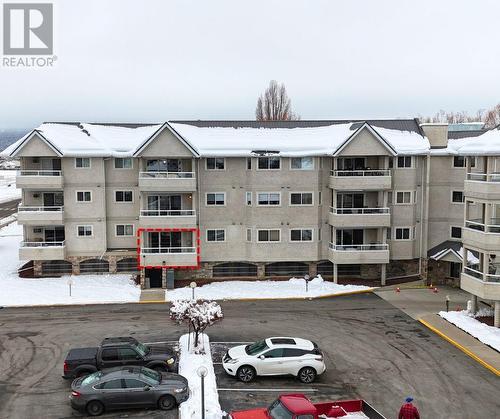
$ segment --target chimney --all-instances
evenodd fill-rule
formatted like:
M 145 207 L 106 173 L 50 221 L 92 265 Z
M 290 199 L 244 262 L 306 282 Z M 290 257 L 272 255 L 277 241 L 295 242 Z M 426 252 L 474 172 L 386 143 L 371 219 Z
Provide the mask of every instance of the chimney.
M 447 147 L 448 139 L 448 123 L 421 123 L 420 126 L 426 136 L 429 140 L 431 148 L 443 148 Z

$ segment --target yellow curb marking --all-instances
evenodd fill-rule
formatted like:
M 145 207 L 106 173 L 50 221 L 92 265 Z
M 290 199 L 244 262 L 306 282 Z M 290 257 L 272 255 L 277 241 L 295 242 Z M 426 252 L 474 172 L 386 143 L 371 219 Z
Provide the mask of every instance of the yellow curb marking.
M 418 321 L 437 334 L 447 341 L 452 344 L 463 352 L 470 357 L 492 372 L 498 376 L 500 376 L 500 371 L 480 358 L 475 354 L 451 338 L 449 337 L 439 330 L 431 325 L 426 321 L 420 318 Z

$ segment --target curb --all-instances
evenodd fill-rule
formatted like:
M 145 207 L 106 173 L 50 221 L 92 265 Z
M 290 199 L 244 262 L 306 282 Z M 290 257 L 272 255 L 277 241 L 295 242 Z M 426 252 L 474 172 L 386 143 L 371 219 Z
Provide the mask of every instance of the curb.
M 469 350 L 430 324 L 426 321 L 422 319 L 418 319 L 419 322 L 444 339 L 459 349 L 487 369 L 494 373 L 495 375 L 500 376 L 500 370 L 498 370 L 494 367 L 486 362 Z

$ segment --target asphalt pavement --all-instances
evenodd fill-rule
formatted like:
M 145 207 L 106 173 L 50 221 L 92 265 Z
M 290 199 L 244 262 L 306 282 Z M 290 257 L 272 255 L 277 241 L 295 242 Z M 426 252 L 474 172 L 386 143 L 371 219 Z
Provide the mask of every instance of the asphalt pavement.
M 18 206 L 21 201 L 21 199 L 16 199 L 11 201 L 0 203 L 0 220 L 9 216 L 17 212 L 17 210 Z

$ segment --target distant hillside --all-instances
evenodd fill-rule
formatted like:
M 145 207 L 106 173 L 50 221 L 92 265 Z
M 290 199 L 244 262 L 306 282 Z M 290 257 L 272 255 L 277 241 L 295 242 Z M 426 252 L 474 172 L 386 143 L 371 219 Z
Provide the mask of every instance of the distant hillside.
M 23 136 L 29 131 L 27 130 L 0 130 L 0 151 L 5 149 L 8 146 Z

